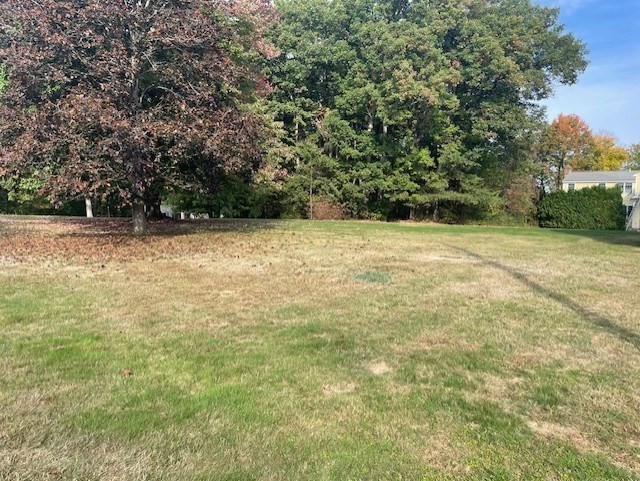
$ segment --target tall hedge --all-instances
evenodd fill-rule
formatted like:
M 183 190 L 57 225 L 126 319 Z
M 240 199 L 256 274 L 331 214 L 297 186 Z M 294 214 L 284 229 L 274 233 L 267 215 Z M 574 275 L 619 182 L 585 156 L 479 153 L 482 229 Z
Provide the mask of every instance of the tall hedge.
M 620 189 L 606 189 L 599 186 L 585 189 L 569 191 L 556 191 L 546 195 L 538 204 L 538 214 L 540 226 L 546 228 L 580 229 L 589 230 L 624 230 L 626 221 L 626 211 L 622 201 Z

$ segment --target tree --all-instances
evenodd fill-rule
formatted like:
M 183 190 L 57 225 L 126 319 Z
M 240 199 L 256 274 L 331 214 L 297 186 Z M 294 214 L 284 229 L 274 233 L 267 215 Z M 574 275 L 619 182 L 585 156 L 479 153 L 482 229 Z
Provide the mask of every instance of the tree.
M 542 135 L 539 153 L 542 167 L 547 173 L 551 181 L 551 188 L 560 188 L 565 174 L 565 169 L 569 167 L 574 168 L 584 164 L 591 155 L 594 147 L 594 140 L 592 131 L 585 121 L 575 114 L 560 114 L 551 124 Z
M 155 0 L 42 0 L 35 2 L 4 0 L 0 5 L 0 57 L 6 61 L 8 83 L 0 111 L 0 175 L 36 175 L 55 202 L 68 197 L 106 198 L 115 194 L 122 203 L 133 205 L 134 232 L 145 233 L 144 203 L 154 200 L 163 190 L 203 179 L 209 181 L 219 173 L 241 170 L 261 157 L 260 140 L 264 133 L 261 117 L 246 107 L 259 91 L 269 88 L 254 67 L 259 57 L 275 53 L 261 37 L 273 16 L 270 0 L 189 1 Z M 196 177 L 189 169 L 195 165 L 200 169 Z
M 624 167 L 634 170 L 640 170 L 640 143 L 635 143 L 630 146 L 628 150 L 629 158 Z
M 605 133 L 593 135 L 591 149 L 584 157 L 577 159 L 572 165 L 573 169 L 591 171 L 597 170 L 604 171 L 619 170 L 629 159 L 629 152 L 623 147 L 619 145 L 616 137 L 611 134 Z
M 312 141 L 322 155 L 334 159 L 341 176 L 337 187 L 340 203 L 359 216 L 432 215 L 448 210 L 459 216 L 484 203 L 490 191 L 505 192 L 511 172 L 529 172 L 532 162 L 532 145 L 540 128 L 540 110 L 536 102 L 550 95 L 554 82 L 571 84 L 586 66 L 584 44 L 564 32 L 558 22 L 558 11 L 532 4 L 529 0 L 408 1 L 388 0 L 279 0 L 276 4 L 282 17 L 269 36 L 282 53 L 267 66 L 274 88 L 270 106 L 273 116 L 284 123 L 290 146 Z M 291 173 L 302 167 L 301 161 L 285 166 Z

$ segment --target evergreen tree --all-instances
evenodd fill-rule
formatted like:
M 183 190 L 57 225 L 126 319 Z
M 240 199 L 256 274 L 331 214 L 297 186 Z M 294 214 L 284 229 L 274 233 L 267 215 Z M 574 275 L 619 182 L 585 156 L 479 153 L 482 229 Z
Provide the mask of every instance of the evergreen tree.
M 502 193 L 509 187 L 510 172 L 531 175 L 533 162 L 532 146 L 541 127 L 541 112 L 536 102 L 551 94 L 553 82 L 572 83 L 586 66 L 584 45 L 561 30 L 557 10 L 534 5 L 528 0 L 489 1 L 365 0 L 279 0 L 276 4 L 282 18 L 270 35 L 282 54 L 267 66 L 275 90 L 269 104 L 274 117 L 284 123 L 289 145 L 312 141 L 321 154 L 335 160 L 339 175 L 333 181 L 336 200 L 349 208 L 353 215 L 397 216 L 428 215 L 436 217 L 445 210 L 459 216 L 490 199 L 490 191 Z M 292 173 L 301 168 L 302 160 L 284 166 Z

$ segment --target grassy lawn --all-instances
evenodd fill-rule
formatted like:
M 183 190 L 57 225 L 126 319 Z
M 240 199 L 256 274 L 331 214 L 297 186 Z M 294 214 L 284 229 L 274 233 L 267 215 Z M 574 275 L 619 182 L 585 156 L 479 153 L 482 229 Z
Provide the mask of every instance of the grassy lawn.
M 520 229 L 342 222 L 223 221 L 157 224 L 146 239 L 131 238 L 126 222 L 0 217 L 0 479 L 155 480 L 539 480 L 636 479 L 640 476 L 640 234 L 566 232 Z

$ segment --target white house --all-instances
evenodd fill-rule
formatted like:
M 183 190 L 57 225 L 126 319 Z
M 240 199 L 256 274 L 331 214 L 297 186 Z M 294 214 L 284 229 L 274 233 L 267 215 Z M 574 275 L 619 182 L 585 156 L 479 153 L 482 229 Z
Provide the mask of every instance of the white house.
M 627 230 L 640 230 L 640 171 L 622 170 L 618 171 L 572 171 L 567 173 L 564 178 L 562 187 L 565 191 L 582 189 L 597 186 L 608 188 L 618 188 L 621 190 L 622 200 L 627 209 L 628 221 Z

